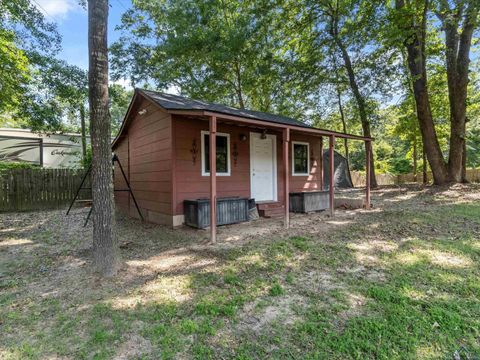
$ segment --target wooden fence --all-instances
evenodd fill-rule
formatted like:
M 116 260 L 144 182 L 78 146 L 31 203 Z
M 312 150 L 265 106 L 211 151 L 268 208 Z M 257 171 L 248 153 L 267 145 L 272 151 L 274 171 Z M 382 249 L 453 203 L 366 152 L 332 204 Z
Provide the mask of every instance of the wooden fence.
M 57 208 L 66 206 L 73 198 L 84 175 L 85 170 L 61 169 L 12 169 L 0 171 L 0 212 L 11 211 L 22 211 Z M 415 182 L 413 174 L 392 175 L 390 174 L 377 174 L 377 181 L 379 185 L 398 185 Z M 365 185 L 365 174 L 358 172 L 351 172 L 352 180 L 355 186 L 361 187 Z M 480 169 L 467 169 L 467 179 L 471 182 L 480 182 Z M 87 190 L 82 190 L 79 195 L 79 199 L 91 199 L 91 192 Z M 422 173 L 417 174 L 417 182 L 422 184 Z M 84 183 L 84 187 L 90 187 L 90 178 Z M 428 178 L 430 182 L 432 178 L 431 173 L 428 173 Z
M 0 171 L 0 212 L 11 211 L 21 211 L 45 209 L 49 209 L 63 207 L 68 204 L 74 197 L 86 170 L 62 169 L 11 169 L 9 170 Z M 91 198 L 91 192 L 87 190 L 81 190 L 80 195 L 80 199 L 87 199 Z M 88 178 L 83 187 L 90 187 L 90 182 Z
M 413 173 L 407 174 L 394 175 L 390 174 L 376 174 L 376 177 L 378 185 L 400 185 L 409 183 L 413 183 L 417 182 L 419 184 L 423 184 L 423 175 L 420 171 L 417 175 L 416 181 Z M 360 187 L 365 186 L 365 173 L 353 171 L 351 173 L 352 181 L 355 187 Z M 480 182 L 480 169 L 467 169 L 467 180 L 471 182 Z M 428 183 L 432 183 L 432 173 L 428 171 L 427 175 Z

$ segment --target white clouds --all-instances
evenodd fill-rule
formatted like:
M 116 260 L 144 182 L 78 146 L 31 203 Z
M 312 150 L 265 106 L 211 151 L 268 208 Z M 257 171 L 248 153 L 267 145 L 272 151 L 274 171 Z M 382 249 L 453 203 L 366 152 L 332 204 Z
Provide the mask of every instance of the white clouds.
M 76 0 L 35 0 L 33 3 L 43 14 L 49 18 L 53 18 L 55 21 L 59 21 L 64 20 L 67 16 L 67 14 L 73 11 L 77 11 L 81 8 Z

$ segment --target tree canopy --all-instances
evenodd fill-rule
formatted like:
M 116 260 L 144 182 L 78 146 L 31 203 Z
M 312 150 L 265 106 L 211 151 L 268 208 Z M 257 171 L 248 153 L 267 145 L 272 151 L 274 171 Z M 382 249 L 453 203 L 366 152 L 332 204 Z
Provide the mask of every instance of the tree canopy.
M 424 151 L 435 172 L 443 168 L 445 178 L 458 179 L 458 164 L 464 159 L 469 166 L 475 166 L 475 152 L 478 141 L 478 100 L 474 90 L 478 85 L 477 73 L 479 57 L 472 54 L 479 48 L 479 3 L 475 1 L 423 0 L 390 2 L 358 0 L 279 0 L 245 1 L 211 0 L 151 1 L 139 0 L 124 14 L 119 29 L 124 35 L 111 47 L 113 73 L 116 78 L 128 77 L 135 84 L 149 84 L 160 89 L 177 91 L 188 96 L 256 110 L 275 112 L 293 116 L 316 125 L 375 137 L 375 168 L 380 171 L 399 172 L 418 171 Z M 359 169 L 363 167 L 356 159 L 364 156 L 364 149 L 352 143 L 352 166 Z M 348 152 L 348 143 L 340 145 Z M 422 91 L 429 96 L 422 99 Z
M 461 180 L 465 166 L 479 166 L 480 122 L 479 2 L 474 0 L 397 0 L 392 2 L 359 0 L 241 0 L 137 0 L 122 16 L 121 24 L 116 28 L 122 35 L 110 48 L 111 81 L 129 79 L 133 86 L 144 86 L 237 107 L 282 114 L 325 128 L 372 136 L 376 139 L 373 153 L 376 172 L 418 172 L 423 166 L 425 156 L 438 182 Z M 86 72 L 56 58 L 62 42 L 54 23 L 49 23 L 29 0 L 0 0 L 0 123 L 49 131 L 88 128 L 88 122 L 82 126 L 88 106 Z M 118 129 L 131 97 L 131 91 L 119 85 L 110 84 L 110 106 L 113 134 Z M 336 146 L 350 157 L 352 169 L 363 170 L 365 151 L 361 144 L 345 142 Z

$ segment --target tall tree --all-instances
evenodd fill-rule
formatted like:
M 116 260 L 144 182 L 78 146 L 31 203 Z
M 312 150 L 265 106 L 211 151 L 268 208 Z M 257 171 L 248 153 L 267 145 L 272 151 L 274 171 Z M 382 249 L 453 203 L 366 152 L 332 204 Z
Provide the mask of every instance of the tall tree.
M 340 77 L 339 70 L 336 63 L 336 59 L 331 59 L 334 66 L 335 79 L 335 83 L 334 85 L 338 104 L 338 108 L 341 121 L 342 125 L 342 129 L 343 133 L 348 133 L 347 129 L 347 125 L 344 112 L 344 107 L 342 101 L 342 82 Z M 348 143 L 348 139 L 344 137 L 344 141 L 345 155 L 346 160 L 348 175 L 351 181 L 350 168 L 350 160 Z
M 122 17 L 123 37 L 111 47 L 113 57 L 112 66 L 113 78 L 129 77 L 133 84 L 143 81 L 154 82 L 158 88 L 174 88 L 188 96 L 261 111 L 279 112 L 285 115 L 299 116 L 305 103 L 309 101 L 307 93 L 310 78 L 302 73 L 308 66 L 287 46 L 288 34 L 283 34 L 274 20 L 279 13 L 278 4 L 268 0 L 254 1 L 218 0 L 206 2 L 202 0 L 162 0 L 155 2 L 141 0 L 134 2 L 134 8 Z
M 107 35 L 108 13 L 108 0 L 88 0 L 88 15 L 89 85 L 90 128 L 92 148 L 92 184 L 93 206 L 93 241 L 94 263 L 97 271 L 106 276 L 112 276 L 116 274 L 119 263 L 119 256 L 115 228 L 113 192 L 111 138 L 111 127 L 109 109 L 108 76 L 108 50 Z
M 395 0 L 395 7 L 398 12 L 395 20 L 398 28 L 401 32 L 403 40 L 403 44 L 407 51 L 407 58 L 408 66 L 413 82 L 413 89 L 416 106 L 418 120 L 423 141 L 425 152 L 431 167 L 435 184 L 444 184 L 448 178 L 448 173 L 438 139 L 432 114 L 427 77 L 426 54 L 427 28 L 427 23 L 429 7 L 429 0 L 417 0 L 407 3 L 403 0 Z
M 449 179 L 456 182 L 464 180 L 462 176 L 462 170 L 466 161 L 466 124 L 467 102 L 467 92 L 469 77 L 470 51 L 474 31 L 477 27 L 480 8 L 480 2 L 477 0 L 469 0 L 453 2 L 456 5 L 452 6 L 448 0 L 439 0 L 436 9 L 436 14 L 442 24 L 445 36 L 445 47 L 446 69 L 448 81 L 448 87 L 450 111 L 450 150 L 448 162 Z
M 363 66 L 363 70 L 370 67 L 369 58 L 377 56 L 378 47 L 372 36 L 374 32 L 376 11 L 370 2 L 359 0 L 326 0 L 316 1 L 306 0 L 299 12 L 294 18 L 304 18 L 303 22 L 310 25 L 304 27 L 305 31 L 312 31 L 315 35 L 312 45 L 313 48 L 320 48 L 333 53 L 341 59 L 341 63 L 346 75 L 350 89 L 357 106 L 359 118 L 364 136 L 372 136 L 370 119 L 372 111 L 368 107 L 368 96 L 366 91 L 362 91 L 359 68 Z M 371 170 L 370 177 L 372 187 L 376 187 L 375 166 L 373 151 L 370 151 Z M 377 59 L 376 70 L 370 72 L 369 87 L 375 83 L 375 77 L 379 78 L 381 60 Z M 357 63 L 352 60 L 352 56 L 356 57 Z M 320 62 L 321 67 L 327 65 Z M 318 54 L 318 50 L 312 53 Z M 373 87 L 377 87 L 378 81 Z M 364 146 L 371 146 L 369 143 Z
M 413 1 L 395 0 L 396 13 L 393 20 L 399 33 L 403 40 L 403 45 L 407 51 L 408 66 L 413 82 L 413 88 L 417 111 L 417 115 L 425 150 L 434 178 L 434 183 L 439 184 L 462 181 L 462 171 L 466 163 L 466 119 L 468 79 L 469 75 L 470 51 L 474 31 L 478 26 L 478 19 L 480 8 L 480 3 L 475 0 L 469 0 L 454 2 L 446 0 L 419 0 Z M 445 162 L 434 121 L 427 69 L 427 47 L 430 39 L 438 39 L 436 24 L 440 23 L 445 34 L 445 70 L 447 79 L 449 111 L 450 140 L 448 164 Z M 433 9 L 439 20 L 434 24 L 432 34 L 428 33 L 429 16 Z

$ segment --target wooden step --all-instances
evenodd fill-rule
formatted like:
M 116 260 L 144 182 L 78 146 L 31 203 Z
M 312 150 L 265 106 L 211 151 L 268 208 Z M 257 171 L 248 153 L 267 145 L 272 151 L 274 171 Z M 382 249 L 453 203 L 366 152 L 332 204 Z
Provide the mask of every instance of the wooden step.
M 258 203 L 256 204 L 258 209 L 260 210 L 273 209 L 281 207 L 283 207 L 283 204 L 279 202 L 267 202 L 263 203 Z
M 263 203 L 257 204 L 259 215 L 262 217 L 270 218 L 283 217 L 285 212 L 284 208 L 285 209 L 283 204 L 278 202 L 274 202 L 270 203 Z

